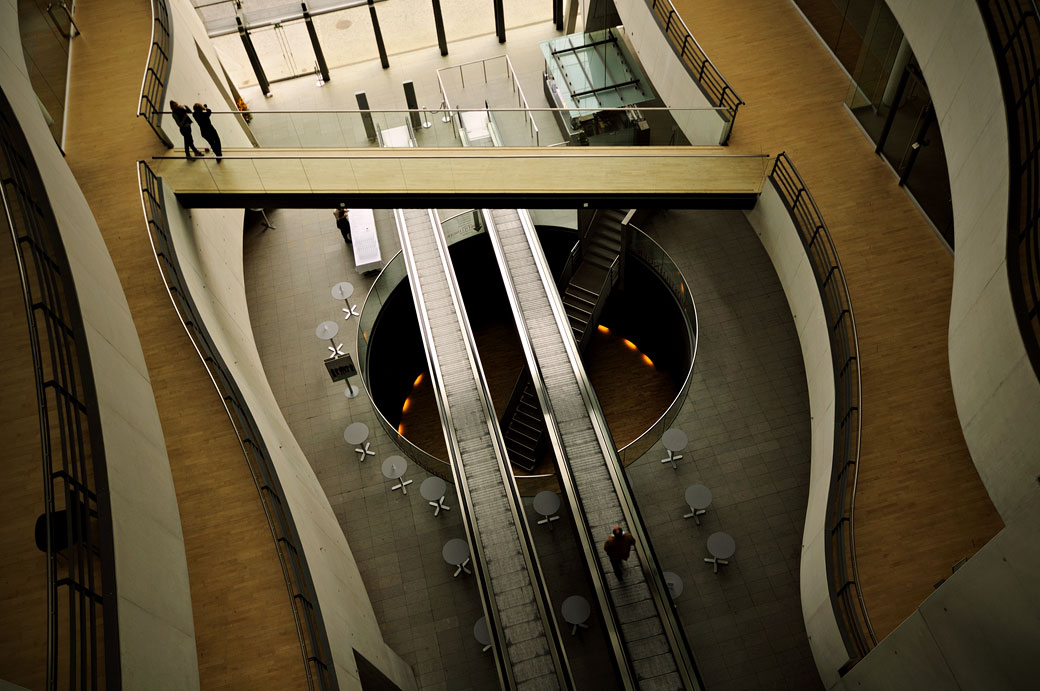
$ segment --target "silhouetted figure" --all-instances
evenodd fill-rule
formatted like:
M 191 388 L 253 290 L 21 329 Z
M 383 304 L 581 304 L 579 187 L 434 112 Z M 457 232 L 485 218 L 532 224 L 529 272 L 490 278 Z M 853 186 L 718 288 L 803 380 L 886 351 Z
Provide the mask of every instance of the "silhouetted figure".
M 185 155 L 188 160 L 192 160 L 191 152 L 194 151 L 196 156 L 201 157 L 205 155 L 195 147 L 191 130 L 192 120 L 190 116 L 190 109 L 186 106 L 180 104 L 174 100 L 170 100 L 170 104 L 173 118 L 178 127 L 180 132 L 184 138 L 184 147 Z
M 630 534 L 626 533 L 619 525 L 613 527 L 612 535 L 605 540 L 604 549 L 608 555 L 615 574 L 620 579 L 624 579 L 624 566 L 623 562 L 627 560 L 635 541 L 634 537 Z
M 352 244 L 351 231 L 349 220 L 349 214 L 348 210 L 344 208 L 340 208 L 333 211 L 337 226 L 340 231 L 346 244 Z
M 199 126 L 201 135 L 208 142 L 216 157 L 219 164 L 222 156 L 222 151 L 221 142 L 218 134 L 211 122 L 211 118 L 212 112 L 206 104 L 196 103 L 193 107 L 193 112 L 195 119 Z

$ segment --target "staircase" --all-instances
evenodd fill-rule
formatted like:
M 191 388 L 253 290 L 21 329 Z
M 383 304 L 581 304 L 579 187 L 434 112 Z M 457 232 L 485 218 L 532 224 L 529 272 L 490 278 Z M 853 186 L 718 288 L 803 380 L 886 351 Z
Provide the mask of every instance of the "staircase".
M 579 352 L 583 352 L 591 336 L 594 319 L 598 317 L 623 264 L 626 210 L 609 209 L 597 211 L 580 239 L 580 263 L 569 279 L 562 296 L 563 302 Z M 510 462 L 527 471 L 532 471 L 546 448 L 547 434 L 542 411 L 528 369 L 524 367 L 500 421 Z M 607 280 L 616 261 L 616 276 L 611 280 Z

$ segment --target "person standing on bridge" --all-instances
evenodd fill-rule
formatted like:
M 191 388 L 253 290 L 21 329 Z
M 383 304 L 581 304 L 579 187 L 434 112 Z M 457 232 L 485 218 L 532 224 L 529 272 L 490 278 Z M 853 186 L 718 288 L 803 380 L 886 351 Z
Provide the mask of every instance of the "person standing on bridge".
M 218 134 L 211 122 L 211 117 L 212 113 L 207 104 L 196 103 L 193 107 L 193 113 L 200 129 L 200 133 L 210 146 L 214 153 L 217 159 L 217 163 L 221 163 L 222 151 L 221 142 Z
M 630 555 L 631 549 L 635 542 L 634 537 L 628 533 L 619 525 L 615 525 L 612 532 L 612 536 L 608 537 L 604 545 L 604 550 L 610 559 L 614 572 L 618 579 L 624 579 L 624 563 Z
M 188 160 L 194 160 L 190 152 L 194 151 L 195 155 L 201 157 L 205 155 L 195 147 L 192 134 L 192 120 L 190 116 L 191 111 L 187 106 L 179 104 L 177 101 L 171 99 L 170 104 L 173 118 L 178 127 L 180 132 L 184 138 L 184 149 L 185 155 Z

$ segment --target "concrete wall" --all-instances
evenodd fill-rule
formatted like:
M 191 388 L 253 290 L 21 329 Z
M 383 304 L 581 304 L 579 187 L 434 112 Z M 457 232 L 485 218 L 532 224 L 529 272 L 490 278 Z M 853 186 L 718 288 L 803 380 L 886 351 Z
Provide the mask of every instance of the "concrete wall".
M 170 71 L 165 99 L 161 109 L 168 111 L 171 98 L 190 107 L 196 102 L 206 103 L 214 111 L 235 110 L 231 87 L 226 80 L 218 58 L 200 17 L 188 0 L 167 0 L 173 28 L 173 46 Z M 218 129 L 224 146 L 253 146 L 246 137 L 244 121 L 235 118 L 241 129 L 232 132 L 228 125 L 231 121 L 226 115 L 213 120 Z M 160 126 L 177 148 L 183 146 L 183 138 L 172 118 L 167 115 L 162 118 Z M 201 149 L 206 145 L 195 125 L 193 132 L 196 146 Z M 200 50 L 212 70 L 212 74 L 199 56 Z
M 950 367 L 955 400 L 968 448 L 990 496 L 1006 524 L 1019 505 L 1037 495 L 1040 463 L 1040 384 L 1030 365 L 1012 309 L 1006 262 L 1009 160 L 1006 122 L 996 62 L 975 0 L 887 0 L 921 66 L 937 112 L 948 163 L 953 204 L 956 253 L 949 337 Z
M 811 416 L 811 454 L 809 494 L 803 535 L 800 571 L 800 594 L 804 621 L 813 655 L 825 685 L 830 687 L 838 678 L 837 670 L 848 661 L 848 657 L 830 600 L 825 559 L 827 546 L 826 511 L 833 463 L 835 386 L 828 328 L 818 287 L 798 232 L 783 201 L 771 182 L 767 181 L 755 208 L 745 213 L 772 261 L 784 290 L 797 328 L 806 374 Z
M 704 109 L 713 107 L 697 83 L 689 74 L 667 41 L 650 8 L 644 0 L 613 0 L 624 25 L 624 33 L 659 95 L 668 107 L 678 109 Z M 720 115 L 714 112 L 676 114 L 676 119 L 681 129 L 690 141 L 698 145 L 719 144 L 724 130 L 724 123 Z
M 1040 648 L 1040 611 L 1037 588 L 1040 577 L 1040 544 L 1034 528 L 1040 524 L 1040 501 L 1036 497 L 1022 505 L 1016 519 L 973 556 L 892 633 L 838 683 L 833 689 L 951 689 L 1001 691 L 1036 687 L 1036 655 Z
M 163 435 L 142 351 L 122 288 L 102 237 L 86 201 L 54 141 L 40 111 L 27 74 L 18 33 L 16 0 L 0 0 L 0 87 L 10 101 L 39 168 L 64 243 L 86 331 L 86 344 L 95 376 L 112 511 L 122 681 L 124 689 L 198 689 L 199 682 L 187 566 L 177 503 Z
M 174 245 L 187 283 L 202 320 L 240 388 L 267 447 L 300 536 L 300 547 L 307 560 L 330 642 L 340 688 L 357 689 L 361 688 L 353 653 L 354 648 L 403 689 L 416 688 L 412 673 L 406 663 L 384 644 L 365 586 L 336 516 L 306 458 L 287 425 L 265 375 L 253 337 L 245 295 L 243 275 L 243 210 L 186 210 L 179 206 L 173 194 L 166 192 L 166 204 Z
M 243 272 L 243 210 L 184 210 L 168 190 L 165 201 L 173 240 L 185 280 L 206 327 L 241 390 L 268 449 L 300 537 L 300 547 L 308 563 L 330 643 L 339 684 L 344 690 L 361 688 L 353 651 L 357 650 L 402 689 L 416 688 L 411 668 L 384 643 L 364 584 L 338 521 L 312 469 L 286 423 L 267 380 L 253 337 L 245 295 Z M 195 43 L 213 52 L 189 0 L 171 0 L 175 42 L 169 93 L 176 99 L 209 101 L 211 107 L 222 98 L 219 87 L 199 58 Z M 250 143 L 243 130 L 224 130 L 220 132 L 224 146 L 249 147 Z M 216 166 L 214 159 L 193 164 Z

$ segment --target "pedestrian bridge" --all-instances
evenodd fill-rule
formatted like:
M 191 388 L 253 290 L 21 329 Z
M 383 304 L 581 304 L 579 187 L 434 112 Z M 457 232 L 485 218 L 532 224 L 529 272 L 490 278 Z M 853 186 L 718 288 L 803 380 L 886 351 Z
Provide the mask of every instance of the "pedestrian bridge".
M 221 164 L 211 157 L 189 161 L 173 153 L 153 159 L 152 167 L 185 207 L 201 208 L 310 208 L 333 207 L 348 199 L 351 205 L 389 208 L 454 206 L 532 208 L 641 206 L 750 208 L 755 203 L 773 159 L 766 155 L 730 155 L 721 147 L 500 147 L 496 148 L 226 149 Z

